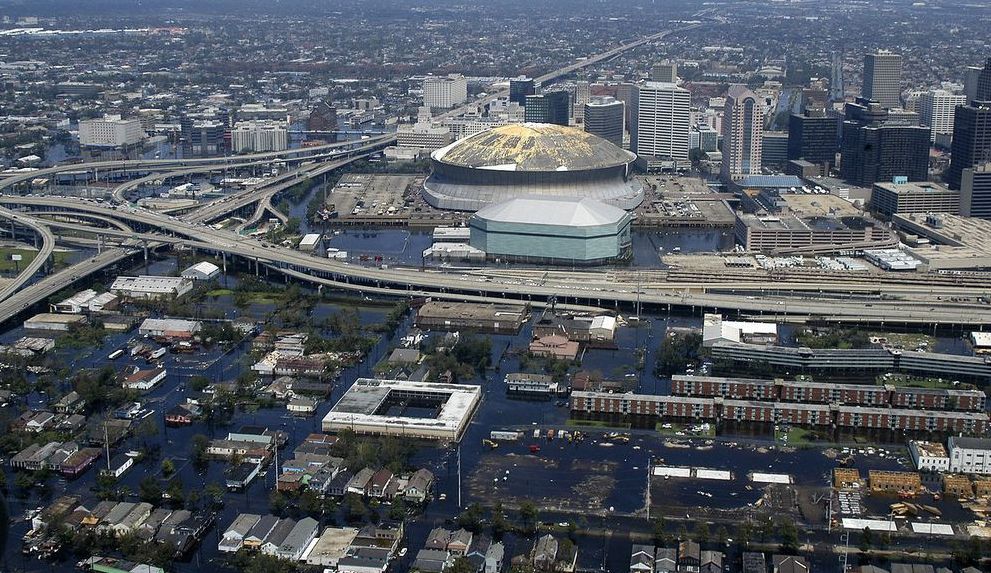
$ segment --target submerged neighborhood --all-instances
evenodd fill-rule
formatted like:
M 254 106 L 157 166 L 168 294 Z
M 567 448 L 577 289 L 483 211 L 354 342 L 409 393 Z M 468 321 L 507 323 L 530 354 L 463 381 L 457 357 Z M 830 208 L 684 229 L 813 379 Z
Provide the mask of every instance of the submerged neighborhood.
M 957 1 L 560 0 L 307 1 L 0 1 L 0 571 L 138 573 L 982 573 L 991 567 L 991 6 Z

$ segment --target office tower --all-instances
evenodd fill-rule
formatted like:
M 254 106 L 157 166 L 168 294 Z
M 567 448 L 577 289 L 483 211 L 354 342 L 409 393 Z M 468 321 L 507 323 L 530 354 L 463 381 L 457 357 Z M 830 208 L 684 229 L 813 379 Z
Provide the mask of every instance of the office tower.
M 728 181 L 747 175 L 760 174 L 764 115 L 761 103 L 753 92 L 743 85 L 732 85 L 726 97 L 723 120 L 722 175 L 723 179 Z
M 617 146 L 622 147 L 625 128 L 625 103 L 612 97 L 605 96 L 601 97 L 594 97 L 584 105 L 584 130 L 609 141 Z
M 761 166 L 770 167 L 778 169 L 782 168 L 788 159 L 788 132 L 766 131 L 762 135 Z
M 876 101 L 884 108 L 897 108 L 901 107 L 900 93 L 901 87 L 902 56 L 885 50 L 865 55 L 864 62 L 863 82 L 861 95 L 865 99 Z
M 718 145 L 719 133 L 712 127 L 704 123 L 701 123 L 693 128 L 698 135 L 698 149 L 704 152 L 713 152 L 718 151 Z
M 991 149 L 991 101 L 983 101 L 973 100 L 970 105 L 957 107 L 955 111 L 953 129 L 954 136 L 951 146 L 951 158 L 949 167 L 944 174 L 944 180 L 951 189 L 960 189 L 963 170 L 974 166 L 990 159 Z
M 965 94 L 967 104 L 977 99 L 977 87 L 983 68 L 976 66 L 969 66 L 965 69 L 963 82 L 964 84 L 964 96 Z
M 991 56 L 986 61 L 983 69 L 978 75 L 974 99 L 981 101 L 991 101 Z
M 88 119 L 79 121 L 79 139 L 80 145 L 90 147 L 126 147 L 141 143 L 145 136 L 139 119 L 124 119 L 119 115 L 106 115 L 101 118 Z
M 428 76 L 423 79 L 423 97 L 424 105 L 431 108 L 446 109 L 454 107 L 467 101 L 467 79 L 461 74 L 451 74 L 447 76 Z
M 238 122 L 232 131 L 232 148 L 235 153 L 252 152 L 281 151 L 288 148 L 288 132 L 284 123 L 270 120 L 249 120 Z
M 672 83 L 648 82 L 638 86 L 636 90 L 637 111 L 631 135 L 631 151 L 641 156 L 664 158 L 686 161 L 689 159 L 689 150 L 691 123 L 691 97 L 688 91 Z
M 629 83 L 620 83 L 616 88 L 616 98 L 624 103 L 625 107 L 625 123 L 632 133 L 633 127 L 633 118 L 635 117 L 636 105 L 635 97 L 636 89 L 635 84 Z
M 334 132 L 338 130 L 338 124 L 337 111 L 335 107 L 326 101 L 320 101 L 315 105 L 308 118 L 307 123 L 307 130 L 313 132 L 318 132 L 321 137 L 335 137 Z
M 846 104 L 846 118 L 842 126 L 842 144 L 841 177 L 852 184 L 867 187 L 878 181 L 890 181 L 897 177 L 904 177 L 909 181 L 926 181 L 928 177 L 928 165 L 930 141 L 929 128 L 917 125 L 912 114 L 906 118 L 899 114 L 892 114 L 879 103 L 858 98 L 856 102 Z
M 509 95 L 509 101 L 521 105 L 525 105 L 525 98 L 530 95 L 535 95 L 535 81 L 531 78 L 522 76 L 510 80 Z
M 588 81 L 577 81 L 575 87 L 573 114 L 576 123 L 584 122 L 584 107 L 590 98 L 590 85 Z
M 570 95 L 568 91 L 554 91 L 541 94 L 527 96 L 525 102 L 525 121 L 533 123 L 551 123 L 565 126 L 569 125 Z
M 834 102 L 844 101 L 845 97 L 845 89 L 843 75 L 842 53 L 833 53 L 832 58 L 830 93 L 830 100 Z
M 991 219 L 991 162 L 984 162 L 978 165 L 963 170 L 960 194 L 960 204 L 961 216 L 976 217 L 984 219 Z
M 935 141 L 937 134 L 952 134 L 955 107 L 967 104 L 966 96 L 954 94 L 942 89 L 935 89 L 923 93 L 920 97 L 917 106 L 920 123 L 931 128 L 931 141 Z
M 789 119 L 788 140 L 788 160 L 804 160 L 819 166 L 822 174 L 828 174 L 831 167 L 835 165 L 838 148 L 838 134 L 839 122 L 837 118 L 828 116 L 823 109 L 806 110 L 805 114 L 792 114 Z
M 663 62 L 653 66 L 650 73 L 650 80 L 655 82 L 670 83 L 677 83 L 677 64 L 669 62 Z

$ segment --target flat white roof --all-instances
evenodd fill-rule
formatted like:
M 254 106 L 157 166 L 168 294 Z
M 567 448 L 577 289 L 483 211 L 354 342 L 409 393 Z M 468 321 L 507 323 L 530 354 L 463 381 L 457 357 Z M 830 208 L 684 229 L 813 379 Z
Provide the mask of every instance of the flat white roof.
M 130 291 L 160 293 L 167 293 L 174 292 L 186 284 L 190 283 L 189 279 L 182 277 L 142 276 L 135 277 L 131 276 L 118 276 L 109 289 L 113 291 L 117 290 Z
M 724 481 L 728 481 L 732 480 L 732 474 L 730 471 L 722 470 L 717 470 L 701 468 L 697 468 L 693 470 L 694 478 Z
M 792 477 L 787 474 L 763 473 L 759 472 L 753 472 L 750 477 L 752 482 L 759 483 L 789 484 L 793 483 Z
M 991 332 L 978 332 L 976 331 L 971 333 L 971 337 L 974 347 L 987 347 L 991 346 Z
M 936 523 L 932 523 L 912 522 L 911 525 L 914 533 L 932 535 L 945 535 L 952 536 L 954 533 L 952 526 L 948 524 Z
M 321 239 L 321 235 L 317 233 L 311 233 L 307 234 L 301 239 L 300 244 L 310 245 L 314 245 Z
M 206 276 L 211 276 L 220 271 L 219 267 L 208 261 L 202 261 L 185 269 L 182 274 L 184 277 L 188 273 L 200 273 Z
M 895 523 L 892 521 L 869 519 L 847 518 L 842 518 L 842 527 L 846 529 L 863 531 L 861 530 L 868 528 L 873 532 L 895 532 L 897 528 Z
M 691 467 L 678 467 L 658 466 L 654 466 L 652 475 L 660 477 L 667 476 L 671 477 L 690 478 L 691 476 Z

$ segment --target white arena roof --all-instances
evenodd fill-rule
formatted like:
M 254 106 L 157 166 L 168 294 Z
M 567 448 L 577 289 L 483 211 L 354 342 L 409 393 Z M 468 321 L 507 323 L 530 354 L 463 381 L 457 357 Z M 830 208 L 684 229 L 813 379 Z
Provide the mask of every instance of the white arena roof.
M 629 215 L 625 210 L 588 198 L 531 195 L 513 199 L 486 207 L 478 211 L 475 216 L 486 220 L 507 223 L 517 223 L 569 227 L 585 227 L 616 224 Z

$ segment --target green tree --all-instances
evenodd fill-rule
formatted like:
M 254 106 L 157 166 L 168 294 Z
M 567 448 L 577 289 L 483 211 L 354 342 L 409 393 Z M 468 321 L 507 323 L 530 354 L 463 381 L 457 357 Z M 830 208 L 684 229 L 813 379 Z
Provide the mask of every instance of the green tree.
M 481 527 L 483 516 L 483 511 L 481 507 L 478 503 L 473 503 L 463 511 L 457 518 L 457 522 L 460 527 L 477 534 L 481 531 Z
M 871 551 L 873 543 L 873 534 L 869 527 L 865 527 L 862 533 L 859 548 L 862 553 L 868 553 Z
M 704 544 L 708 542 L 711 534 L 710 532 L 710 528 L 707 522 L 701 521 L 694 530 L 696 542 L 700 544 Z
M 698 360 L 702 342 L 702 335 L 695 333 L 675 334 L 665 337 L 659 348 L 655 374 L 659 376 L 669 376 L 682 371 L 688 363 L 693 363 Z
M 526 534 L 533 534 L 536 530 L 536 526 L 539 514 L 539 512 L 535 504 L 529 500 L 525 500 L 520 505 L 520 517 L 523 525 L 523 529 Z
M 194 467 L 198 472 L 202 472 L 208 467 L 209 459 L 206 452 L 209 444 L 209 438 L 202 434 L 195 434 L 192 438 L 192 462 Z
M 402 496 L 398 496 L 393 500 L 388 513 L 389 520 L 398 521 L 403 521 L 407 516 L 407 511 L 408 509 L 405 500 Z
M 450 573 L 475 573 L 475 568 L 471 561 L 465 557 L 458 557 L 447 571 Z
M 284 494 L 275 488 L 269 495 L 269 503 L 272 513 L 279 516 L 283 515 L 286 510 L 289 506 L 289 503 Z
M 654 544 L 660 547 L 665 547 L 670 544 L 670 536 L 666 530 L 666 522 L 663 516 L 654 519 L 652 525 L 652 533 Z
M 222 487 L 216 483 L 210 482 L 204 488 L 204 493 L 208 499 L 212 507 L 219 508 L 223 506 L 224 500 L 224 491 Z
M 155 477 L 149 475 L 143 478 L 139 484 L 139 496 L 142 501 L 156 505 L 160 503 L 162 495 L 161 487 L 158 481 Z
M 501 501 L 496 501 L 492 511 L 491 525 L 493 536 L 496 540 L 500 540 L 504 534 L 509 528 L 509 524 L 506 518 L 504 510 Z
M 313 516 L 321 514 L 323 510 L 323 503 L 318 494 L 314 490 L 306 489 L 300 495 L 298 501 L 298 506 L 301 511 L 308 515 Z
M 778 520 L 777 527 L 778 531 L 778 535 L 781 541 L 782 549 L 784 552 L 793 554 L 797 552 L 799 543 L 798 530 L 793 520 L 784 518 Z
M 164 477 L 168 478 L 174 474 L 175 470 L 175 466 L 172 460 L 167 458 L 161 462 L 161 471 Z

